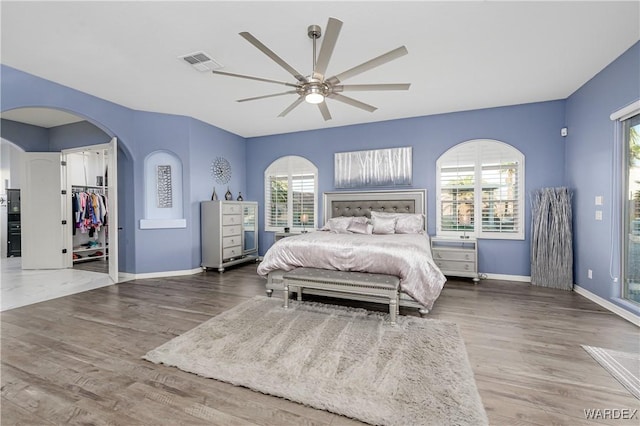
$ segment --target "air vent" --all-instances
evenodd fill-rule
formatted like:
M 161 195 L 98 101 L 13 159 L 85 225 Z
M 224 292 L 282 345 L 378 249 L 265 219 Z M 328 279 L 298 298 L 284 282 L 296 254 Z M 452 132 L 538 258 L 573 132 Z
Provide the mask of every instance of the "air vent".
M 209 55 L 204 52 L 200 51 L 201 52 L 196 52 L 186 55 L 178 57 L 182 59 L 199 71 L 206 72 L 222 68 L 222 65 L 212 59 Z

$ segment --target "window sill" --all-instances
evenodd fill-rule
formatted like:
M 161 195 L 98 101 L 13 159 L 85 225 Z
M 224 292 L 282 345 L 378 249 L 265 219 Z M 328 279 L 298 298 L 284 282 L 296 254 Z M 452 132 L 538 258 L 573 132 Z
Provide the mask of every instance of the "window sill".
M 186 219 L 140 219 L 140 229 L 161 229 L 182 228 L 186 228 Z

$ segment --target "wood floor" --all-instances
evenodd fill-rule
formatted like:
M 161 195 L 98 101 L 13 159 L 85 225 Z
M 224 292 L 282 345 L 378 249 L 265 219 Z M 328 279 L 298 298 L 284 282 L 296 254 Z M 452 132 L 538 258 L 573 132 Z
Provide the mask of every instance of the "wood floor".
M 74 269 L 83 270 L 93 272 L 109 274 L 109 268 L 108 259 L 96 259 L 94 260 L 88 260 L 74 263 L 73 266 Z
M 255 274 L 256 265 L 245 265 L 223 273 L 210 272 L 184 277 L 137 280 L 7 311 L 0 314 L 1 348 L 1 422 L 2 426 L 23 424 L 168 425 L 190 424 L 225 425 L 351 425 L 359 422 L 281 399 L 186 373 L 174 368 L 152 364 L 141 359 L 146 352 L 254 295 L 264 294 L 264 281 Z M 581 348 L 583 344 L 633 352 L 640 351 L 639 329 L 575 293 L 532 287 L 526 284 L 484 280 L 477 287 L 465 281 L 448 281 L 430 317 L 457 322 L 464 339 L 480 393 L 492 425 L 548 425 L 639 424 L 639 414 L 632 420 L 585 420 L 584 409 L 640 409 L 640 404 Z M 416 311 L 402 308 L 401 314 L 417 315 Z M 383 312 L 386 306 L 372 305 Z

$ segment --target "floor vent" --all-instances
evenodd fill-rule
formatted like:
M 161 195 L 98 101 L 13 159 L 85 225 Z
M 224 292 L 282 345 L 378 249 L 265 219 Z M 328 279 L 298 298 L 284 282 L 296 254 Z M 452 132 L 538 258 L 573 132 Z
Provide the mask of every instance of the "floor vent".
M 206 72 L 222 68 L 222 65 L 217 62 L 209 55 L 201 51 L 178 57 L 182 59 L 199 71 Z

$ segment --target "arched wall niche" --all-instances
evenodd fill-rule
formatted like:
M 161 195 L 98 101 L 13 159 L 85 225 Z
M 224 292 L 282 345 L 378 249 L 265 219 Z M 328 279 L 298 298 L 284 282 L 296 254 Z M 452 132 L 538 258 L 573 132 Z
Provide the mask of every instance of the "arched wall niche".
M 186 220 L 184 216 L 183 199 L 183 171 L 182 162 L 178 155 L 168 150 L 158 150 L 148 154 L 144 160 L 144 198 L 145 202 L 144 219 L 140 219 L 140 229 L 186 228 Z

